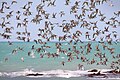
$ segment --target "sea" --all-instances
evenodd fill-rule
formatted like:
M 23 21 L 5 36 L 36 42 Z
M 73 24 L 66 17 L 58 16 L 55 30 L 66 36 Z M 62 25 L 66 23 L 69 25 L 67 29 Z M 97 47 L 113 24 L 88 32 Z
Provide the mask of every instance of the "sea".
M 111 69 L 111 63 L 118 60 L 117 58 L 113 58 L 113 56 L 115 57 L 119 55 L 120 55 L 120 42 L 113 42 L 110 44 L 106 42 L 82 42 L 75 43 L 61 42 L 47 42 L 45 45 L 33 42 L 12 42 L 12 44 L 10 44 L 7 42 L 0 42 L 0 80 L 100 80 L 104 79 L 109 80 L 116 80 L 116 79 L 120 80 L 120 75 L 114 77 L 106 78 L 91 78 L 87 76 L 83 75 L 86 73 L 87 75 L 87 71 L 92 69 L 109 70 Z M 105 54 L 106 58 L 108 59 L 107 64 L 108 65 L 97 65 L 97 62 L 100 62 L 100 60 L 97 56 L 96 58 L 95 55 L 96 53 L 100 53 Z M 60 53 L 58 49 L 56 47 L 56 43 L 60 43 L 62 48 L 60 49 L 68 51 L 65 53 Z M 88 61 L 90 61 L 94 59 L 96 62 L 92 64 L 91 64 L 87 62 L 83 62 L 81 59 L 82 56 L 86 57 Z M 48 57 L 48 55 L 44 55 L 42 59 L 40 56 L 40 54 L 53 54 L 55 53 L 59 55 L 58 57 L 51 57 L 53 56 Z M 114 53 L 112 53 L 107 49 L 104 50 L 102 46 L 102 44 L 106 45 L 107 47 L 105 48 L 114 48 Z M 87 49 L 86 50 L 86 45 L 89 43 L 90 43 L 92 48 L 90 52 L 88 53 L 86 53 Z M 71 52 L 73 57 L 73 60 L 69 61 L 68 60 L 67 52 Z M 76 54 L 73 49 L 73 46 L 75 46 L 76 50 L 78 50 L 80 53 L 76 55 L 80 58 L 79 59 L 75 56 Z M 37 76 L 25 76 L 28 74 L 34 74 L 38 73 L 41 75 Z M 83 66 L 81 70 L 78 69 L 78 64 L 84 65 Z M 39 48 L 43 48 L 45 50 L 41 50 L 40 52 L 38 52 L 35 50 Z M 100 47 L 99 48 L 99 51 L 96 50 L 96 46 Z M 31 55 L 27 55 L 30 51 Z M 64 60 L 64 66 L 62 63 Z M 50 47 L 45 47 L 45 46 L 49 46 Z M 120 66 L 118 63 L 118 67 Z M 81 53 L 82 52 L 84 53 Z

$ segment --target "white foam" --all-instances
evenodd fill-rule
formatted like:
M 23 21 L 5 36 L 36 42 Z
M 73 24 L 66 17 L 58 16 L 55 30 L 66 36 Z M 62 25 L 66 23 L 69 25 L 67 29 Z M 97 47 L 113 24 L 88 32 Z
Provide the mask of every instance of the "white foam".
M 85 71 L 78 70 L 74 71 L 68 70 L 59 70 L 61 69 L 55 70 L 46 71 L 36 72 L 32 70 L 34 69 L 23 69 L 25 70 L 14 72 L 0 72 L 0 76 L 4 76 L 15 77 L 21 76 L 32 77 L 36 78 L 41 77 L 62 77 L 67 78 L 74 77 L 78 77 L 85 76 L 89 74 L 98 73 L 96 72 L 87 72 L 90 70 L 83 70 Z M 109 74 L 103 72 L 110 71 L 112 70 L 110 69 L 98 69 L 96 70 L 101 71 L 101 73 L 107 74 L 109 76 Z M 111 76 L 107 78 L 120 78 L 120 75 L 114 76 L 116 75 L 113 75 Z M 34 73 L 35 74 L 39 74 L 41 75 L 34 76 Z M 29 75 L 29 74 L 33 74 L 33 75 Z M 28 75 L 30 76 L 27 76 Z
M 28 74 L 34 73 L 32 70 L 26 69 L 25 70 L 16 72 L 2 72 L 1 71 L 0 76 L 6 76 L 15 77 L 20 76 L 24 76 Z
M 2 76 L 2 73 L 0 71 L 0 76 Z
M 89 80 L 105 80 L 106 78 L 100 78 L 102 79 L 98 78 L 86 78 Z M 120 80 L 120 78 L 107 78 L 109 80 Z

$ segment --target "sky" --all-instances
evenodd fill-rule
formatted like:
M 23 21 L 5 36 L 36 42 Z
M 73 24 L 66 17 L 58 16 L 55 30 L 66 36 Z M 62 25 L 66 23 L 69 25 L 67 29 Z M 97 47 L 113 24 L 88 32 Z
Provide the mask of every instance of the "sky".
M 55 5 L 57 6 L 48 6 L 50 7 L 45 6 L 49 3 L 45 3 L 44 10 L 48 13 L 57 13 L 57 19 L 51 18 L 51 14 L 49 19 L 44 19 L 39 23 L 41 24 L 36 24 L 31 22 L 31 19 L 33 19 L 37 13 L 36 8 L 36 6 L 40 4 L 41 2 L 41 0 L 16 0 L 17 2 L 17 4 L 15 4 L 11 5 L 9 11 L 8 9 L 4 9 L 4 12 L 6 13 L 0 13 L 0 24 L 3 22 L 2 17 L 4 17 L 11 11 L 13 11 L 13 16 L 11 18 L 7 19 L 5 17 L 5 22 L 10 21 L 11 24 L 6 26 L 9 27 L 14 27 L 11 34 L 12 35 L 10 39 L 3 39 L 2 35 L 1 37 L 0 35 L 0 41 L 20 41 L 16 39 L 18 35 L 16 33 L 17 31 L 22 32 L 24 32 L 24 27 L 18 28 L 17 27 L 17 23 L 22 22 L 24 18 L 28 18 L 27 21 L 28 19 L 27 31 L 31 33 L 30 38 L 31 42 L 32 41 L 35 39 L 39 39 L 41 37 L 38 37 L 39 32 L 38 30 L 39 28 L 43 29 L 44 27 L 44 22 L 47 21 L 51 21 L 53 23 L 57 23 L 62 24 L 62 21 L 65 20 L 69 23 L 71 19 L 72 20 L 76 20 L 76 17 L 75 19 L 74 14 L 70 14 L 70 10 L 73 5 L 74 5 L 75 1 L 79 1 L 77 0 L 70 0 L 70 2 L 69 6 L 66 6 L 65 4 L 65 0 L 56 0 Z M 120 1 L 120 0 L 112 0 L 107 3 L 105 3 L 101 5 L 96 6 L 101 12 L 105 14 L 106 18 L 106 22 L 107 21 L 112 17 L 115 16 L 113 12 L 120 11 L 120 5 L 119 7 Z M 79 30 L 83 33 L 81 37 L 79 38 L 83 41 L 88 41 L 85 37 L 85 33 L 88 31 L 90 35 L 91 35 L 96 31 L 91 31 L 84 28 L 80 28 L 80 24 L 79 26 L 77 26 L 71 30 L 70 29 L 71 34 L 67 34 L 70 35 L 76 32 L 78 30 Z M 96 40 L 100 41 L 100 37 L 106 37 L 104 36 L 113 32 L 111 31 L 116 31 L 118 36 L 117 35 L 117 39 L 118 39 L 120 39 L 120 25 L 117 25 L 117 28 L 112 28 L 112 26 L 110 26 L 109 31 L 108 33 L 102 34 L 96 38 Z M 32 1 L 33 3 L 30 8 L 30 10 L 32 13 L 32 15 L 30 16 L 25 16 L 22 14 L 24 10 L 22 8 L 24 5 L 28 3 L 28 1 Z M 99 30 L 103 30 L 105 26 L 106 27 L 108 26 L 105 23 L 101 22 L 99 20 L 99 17 L 96 18 L 91 20 L 87 17 L 85 17 L 85 21 L 86 20 L 89 22 L 94 21 L 98 21 L 97 27 L 98 25 Z M 54 30 L 52 32 L 57 35 L 60 36 L 62 36 L 66 34 L 62 32 L 62 28 L 58 27 L 59 26 L 55 25 Z M 2 2 L 5 1 L 6 1 L 8 6 L 10 5 L 13 0 L 0 0 L 0 8 L 2 8 Z M 16 12 L 19 10 L 21 13 L 21 20 L 16 20 Z M 90 1 L 88 0 L 79 0 L 81 1 L 80 4 L 77 14 L 79 14 L 81 13 L 81 9 L 82 5 L 81 3 L 84 1 Z M 60 10 L 65 12 L 65 15 L 61 18 L 59 15 Z M 3 28 L 0 26 L 0 32 L 1 34 L 4 33 L 5 28 Z M 116 17 L 116 18 L 120 23 L 120 17 Z M 58 41 L 58 37 L 57 39 L 51 40 L 54 41 Z M 110 6 L 110 4 L 112 1 L 113 6 Z M 116 39 L 112 38 L 115 42 Z M 85 13 L 88 14 L 89 14 L 89 12 Z M 23 36 L 25 35 L 20 35 Z M 93 36 L 89 36 L 91 37 Z M 68 40 L 69 42 L 69 39 Z

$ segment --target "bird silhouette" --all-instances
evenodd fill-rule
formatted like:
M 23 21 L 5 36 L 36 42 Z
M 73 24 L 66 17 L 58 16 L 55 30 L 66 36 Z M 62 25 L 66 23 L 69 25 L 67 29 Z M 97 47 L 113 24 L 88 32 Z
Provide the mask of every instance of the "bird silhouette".
M 115 7 L 117 5 L 114 5 L 112 1 L 108 0 L 82 0 L 84 1 L 79 0 L 73 1 L 69 0 L 61 1 L 61 3 L 60 4 L 58 0 L 39 0 L 41 1 L 37 3 L 34 1 L 25 1 L 21 3 L 21 2 L 13 0 L 9 3 L 6 1 L 1 1 L 0 14 L 1 14 L 0 19 L 0 28 L 1 32 L 0 33 L 0 37 L 1 37 L 6 40 L 7 38 L 9 46 L 14 46 L 12 39 L 13 35 L 18 41 L 27 42 L 29 42 L 34 41 L 33 45 L 29 49 L 32 50 L 27 52 L 27 55 L 33 58 L 35 58 L 35 56 L 33 51 L 35 51 L 35 53 L 38 53 L 40 58 L 46 58 L 43 56 L 47 56 L 47 58 L 56 58 L 61 56 L 61 54 L 67 57 L 67 61 L 64 61 L 60 62 L 64 67 L 67 62 L 71 62 L 76 59 L 80 59 L 82 62 L 77 66 L 80 70 L 85 65 L 81 64 L 84 63 L 91 65 L 103 65 L 107 66 L 108 63 L 110 63 L 111 64 L 111 68 L 115 68 L 114 64 L 118 64 L 118 62 L 112 62 L 108 62 L 109 60 L 111 58 L 107 58 L 106 53 L 107 55 L 106 50 L 114 60 L 115 59 L 119 58 L 119 55 L 115 55 L 116 51 L 115 47 L 113 45 L 120 41 L 119 38 L 118 30 L 120 25 L 120 22 L 118 17 L 120 16 L 120 12 L 119 10 L 112 12 L 114 13 L 108 13 L 112 16 L 108 17 L 107 12 L 104 11 L 99 8 L 99 6 L 103 6 L 107 4 L 111 7 Z M 58 48 L 58 51 L 53 53 L 48 49 L 52 49 L 53 46 L 52 46 L 46 43 L 49 42 L 53 42 L 51 41 L 56 41 L 55 46 L 54 44 L 56 51 Z M 24 52 L 24 48 L 18 47 L 17 48 L 12 50 L 12 54 L 16 54 L 19 50 Z M 94 57 L 90 59 L 86 57 L 90 55 Z M 20 59 L 24 62 L 24 57 L 23 55 Z M 98 41 L 95 45 L 94 47 L 92 43 L 93 42 L 95 42 Z M 84 40 L 89 41 L 91 42 L 88 42 L 84 43 Z M 3 59 L 7 62 L 8 58 Z M 67 44 L 63 45 L 65 44 L 61 42 L 67 42 Z M 116 40 L 116 43 L 111 42 Z M 39 47 L 37 46 L 40 45 Z

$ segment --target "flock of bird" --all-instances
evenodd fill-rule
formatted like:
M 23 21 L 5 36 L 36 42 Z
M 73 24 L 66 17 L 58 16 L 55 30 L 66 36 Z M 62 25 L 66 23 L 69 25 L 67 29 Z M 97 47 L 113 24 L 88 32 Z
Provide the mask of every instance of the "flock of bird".
M 67 14 L 62 8 L 59 12 L 54 11 L 48 12 L 47 9 L 48 8 L 54 9 L 57 5 L 56 3 L 60 1 L 56 0 L 42 0 L 37 3 L 39 4 L 35 4 L 36 6 L 33 5 L 35 1 L 28 1 L 25 5 L 23 4 L 19 7 L 21 8 L 16 10 L 12 7 L 16 7 L 18 3 L 16 0 L 14 0 L 9 3 L 5 1 L 1 2 L 0 13 L 1 17 L 0 24 L 0 28 L 3 32 L 0 32 L 0 38 L 2 38 L 8 40 L 9 45 L 13 45 L 13 44 L 10 40 L 13 38 L 11 37 L 17 35 L 16 39 L 19 41 L 29 42 L 33 40 L 36 43 L 31 46 L 31 50 L 35 50 L 36 52 L 40 54 L 40 58 L 44 58 L 45 55 L 49 57 L 48 58 L 52 57 L 52 58 L 61 56 L 59 55 L 61 54 L 65 54 L 69 60 L 66 62 L 70 62 L 76 58 L 76 59 L 80 59 L 81 61 L 91 65 L 96 63 L 96 65 L 107 65 L 107 62 L 109 62 L 108 58 L 106 57 L 106 53 L 102 53 L 104 52 L 100 49 L 102 46 L 104 51 L 106 50 L 109 52 L 113 59 L 117 59 L 116 61 L 112 61 L 110 67 L 113 68 L 118 68 L 120 67 L 115 65 L 120 65 L 120 54 L 115 55 L 115 48 L 113 47 L 111 48 L 112 45 L 115 44 L 117 45 L 117 42 L 120 41 L 118 33 L 116 30 L 120 28 L 117 27 L 120 27 L 120 22 L 118 18 L 120 15 L 120 11 L 117 11 L 112 14 L 115 16 L 110 16 L 110 18 L 100 10 L 97 6 L 100 6 L 105 4 L 109 4 L 110 7 L 113 7 L 112 1 L 108 0 L 85 0 L 81 1 L 79 0 L 75 0 L 72 4 L 71 0 L 65 0 L 65 2 L 59 4 L 64 4 L 65 7 L 69 7 L 68 12 Z M 53 47 L 51 46 L 46 46 L 47 42 L 54 41 L 54 40 L 59 41 L 55 43 L 56 49 L 57 51 L 58 49 L 59 54 L 55 52 L 56 53 L 45 52 L 47 50 L 45 49 Z M 36 31 L 36 35 L 33 35 L 38 37 L 39 38 L 34 37 L 36 38 L 31 39 L 32 32 L 29 31 L 30 27 L 31 28 L 35 29 L 29 25 L 34 25 L 35 28 L 35 25 L 38 29 L 38 34 Z M 84 56 L 91 54 L 91 50 L 92 50 L 95 49 L 96 53 L 92 53 L 94 55 L 92 60 L 90 60 L 86 57 Z M 83 46 L 74 46 L 79 43 L 84 44 L 83 40 L 81 39 L 84 39 L 91 42 L 89 42 Z M 59 42 L 68 42 L 68 46 L 67 44 L 68 49 L 63 49 L 62 46 L 66 46 Z M 91 41 L 93 42 L 98 40 L 98 44 L 95 46 L 97 47 L 92 47 Z M 17 50 L 22 50 L 24 49 L 19 47 L 18 49 L 14 49 L 11 54 L 13 54 L 17 52 Z M 33 56 L 32 52 L 28 50 L 28 56 Z M 35 48 L 35 44 L 40 44 L 40 48 Z M 79 69 L 84 66 L 82 64 L 78 64 L 79 68 Z M 65 65 L 65 61 L 60 62 L 63 66 Z M 33 6 L 36 11 L 37 12 L 33 12 L 31 8 L 33 8 Z M 70 16 L 68 15 L 73 16 L 72 19 L 66 18 Z M 22 57 L 21 60 L 24 61 L 24 57 Z M 10 24 L 13 20 L 14 24 Z M 43 50 L 44 54 L 41 54 L 41 50 L 42 52 Z M 5 61 L 9 60 L 5 57 Z M 62 6 L 57 7 L 61 9 Z M 69 45 L 73 45 L 70 48 Z M 95 58 L 99 58 L 96 61 Z M 21 28 L 23 30 L 18 30 Z M 56 28 L 58 30 L 55 32 Z M 13 33 L 16 32 L 16 34 Z M 107 41 L 108 45 L 106 43 Z M 71 44 L 74 43 L 74 45 Z M 75 29 L 77 30 L 72 30 Z M 115 41 L 114 43 L 112 42 Z

